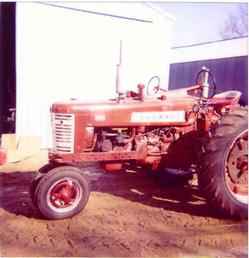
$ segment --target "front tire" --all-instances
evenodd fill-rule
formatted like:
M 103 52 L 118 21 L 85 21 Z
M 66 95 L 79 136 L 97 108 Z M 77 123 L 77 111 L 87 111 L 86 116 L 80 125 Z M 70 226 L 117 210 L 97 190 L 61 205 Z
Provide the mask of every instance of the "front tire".
M 41 213 L 45 218 L 52 219 L 61 219 L 71 217 L 75 215 L 81 211 L 86 205 L 89 198 L 90 192 L 89 185 L 87 179 L 81 173 L 80 169 L 70 166 L 61 166 L 63 167 L 58 167 L 51 170 L 39 180 L 36 186 L 34 199 L 37 207 Z
M 203 147 L 204 152 L 200 160 L 198 175 L 199 186 L 204 195 L 211 206 L 218 210 L 223 214 L 233 218 L 246 219 L 248 216 L 248 182 L 247 184 L 248 176 L 248 109 L 238 108 L 222 118 L 219 126 L 216 130 L 213 137 L 209 140 L 206 143 Z

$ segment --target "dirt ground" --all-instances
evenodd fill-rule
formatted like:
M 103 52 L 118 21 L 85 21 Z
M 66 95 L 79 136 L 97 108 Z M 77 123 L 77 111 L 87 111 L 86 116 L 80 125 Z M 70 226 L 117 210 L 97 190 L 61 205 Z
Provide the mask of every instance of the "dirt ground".
M 247 221 L 234 221 L 222 218 L 208 207 L 200 195 L 196 186 L 169 185 L 165 186 L 156 179 L 141 171 L 130 171 L 110 174 L 90 169 L 89 176 L 91 180 L 92 192 L 85 210 L 73 218 L 54 221 L 42 219 L 36 209 L 32 204 L 29 193 L 29 185 L 36 172 L 0 172 L 0 256 L 80 256 L 95 257 L 99 256 L 112 257 L 192 257 L 201 256 L 224 257 L 247 257 Z

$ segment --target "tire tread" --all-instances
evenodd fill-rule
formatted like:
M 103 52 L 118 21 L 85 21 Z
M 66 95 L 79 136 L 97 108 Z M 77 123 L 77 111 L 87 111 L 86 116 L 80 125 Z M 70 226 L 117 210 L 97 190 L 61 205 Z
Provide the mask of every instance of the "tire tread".
M 238 218 L 243 219 L 247 218 L 247 205 L 240 203 L 231 197 L 231 193 L 230 195 L 225 184 L 224 165 L 223 166 L 223 173 L 219 172 L 221 167 L 221 163 L 223 162 L 226 151 L 229 147 L 232 139 L 234 139 L 239 133 L 248 128 L 248 110 L 243 108 L 237 109 L 236 109 L 222 118 L 219 127 L 217 127 L 214 137 L 213 137 L 204 144 L 205 151 L 201 155 L 198 168 L 198 176 L 199 186 L 210 205 L 217 209 L 224 214 L 234 218 Z

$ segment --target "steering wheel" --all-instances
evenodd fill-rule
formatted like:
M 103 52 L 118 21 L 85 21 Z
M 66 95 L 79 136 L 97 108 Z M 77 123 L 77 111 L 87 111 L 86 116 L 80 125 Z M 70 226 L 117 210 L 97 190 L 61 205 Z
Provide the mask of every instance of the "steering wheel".
M 146 89 L 146 93 L 148 96 L 156 94 L 160 89 L 160 77 L 158 76 L 155 76 L 151 77 L 147 84 Z M 157 82 L 156 84 L 154 83 Z
M 206 72 L 207 72 L 209 76 L 208 75 L 209 81 L 209 89 L 210 89 L 212 90 L 208 92 L 210 93 L 208 98 L 212 98 L 216 93 L 217 85 L 216 87 L 216 82 L 214 77 L 210 70 L 202 69 L 197 73 L 196 79 L 195 81 L 196 85 L 202 85 L 203 79 Z

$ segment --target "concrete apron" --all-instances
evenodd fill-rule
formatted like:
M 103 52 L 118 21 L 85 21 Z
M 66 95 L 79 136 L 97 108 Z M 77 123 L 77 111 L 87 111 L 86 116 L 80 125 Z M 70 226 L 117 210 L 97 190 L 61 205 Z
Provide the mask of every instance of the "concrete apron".
M 7 152 L 7 161 L 4 165 L 0 166 L 0 172 L 28 171 L 35 171 L 47 163 L 47 150 L 41 150 L 41 142 L 39 137 L 35 136 L 22 136 L 18 137 L 14 134 L 3 134 L 1 140 L 1 145 Z

